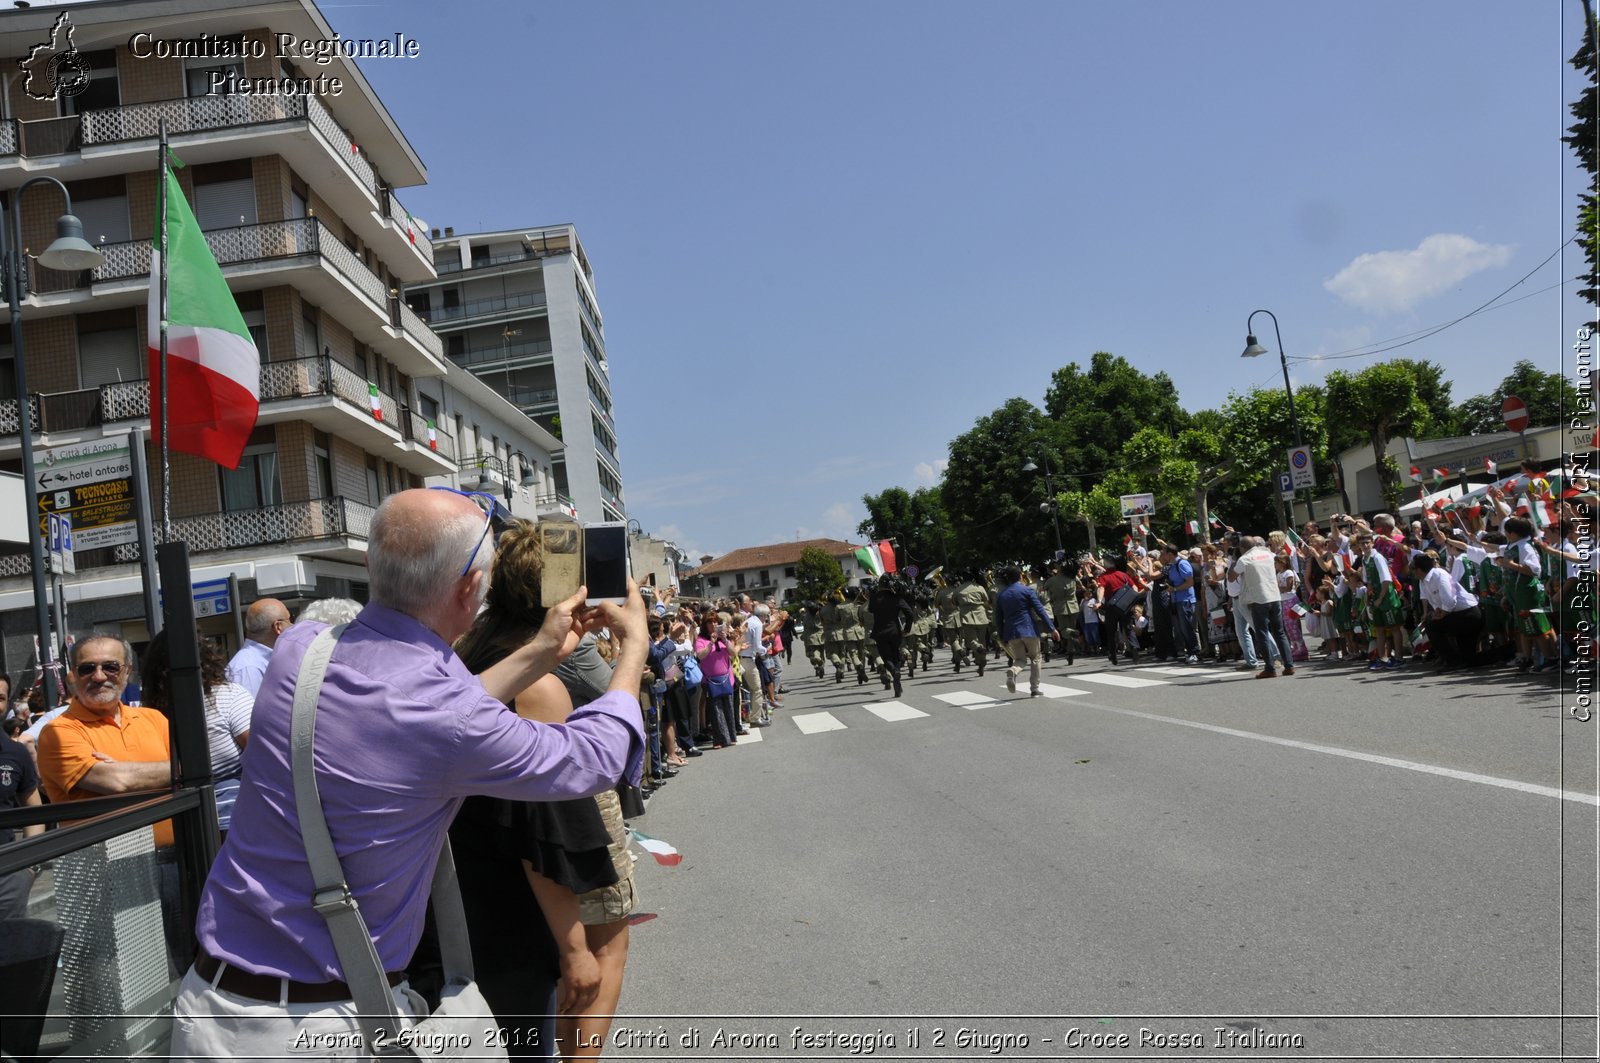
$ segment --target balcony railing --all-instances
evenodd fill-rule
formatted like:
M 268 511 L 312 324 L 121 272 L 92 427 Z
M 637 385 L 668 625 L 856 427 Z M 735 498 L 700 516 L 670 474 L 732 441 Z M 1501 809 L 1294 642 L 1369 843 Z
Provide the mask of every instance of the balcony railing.
M 381 279 L 325 225 L 312 217 L 209 230 L 204 235 L 220 266 L 271 261 L 315 255 L 352 284 L 377 310 L 389 317 L 392 326 L 404 331 L 436 359 L 443 359 L 443 341 L 404 303 L 391 298 Z M 30 259 L 30 289 L 37 292 L 75 291 L 96 284 L 149 277 L 153 244 L 146 239 L 100 245 L 105 261 L 93 270 L 68 273 L 43 269 Z
M 383 213 L 396 223 L 399 233 L 410 233 L 410 241 L 428 262 L 432 263 L 434 258 L 434 249 L 428 235 L 400 202 L 391 188 L 384 186 L 379 190 Z
M 0 436 L 11 435 L 19 435 L 21 430 L 19 403 L 16 399 L 0 400 Z M 30 430 L 35 433 L 41 432 L 40 402 L 38 394 L 28 396 L 30 419 Z
M 505 310 L 542 306 L 546 305 L 547 297 L 544 291 L 521 293 L 447 307 L 432 308 L 420 316 L 431 325 L 443 322 L 463 320 L 467 318 L 490 314 Z
M 524 357 L 530 357 L 551 352 L 554 348 L 550 340 L 534 340 L 526 342 L 469 349 L 455 353 L 450 356 L 455 363 L 464 367 L 502 362 Z
M 521 407 L 535 407 L 557 403 L 559 398 L 557 389 L 536 388 L 521 386 L 514 386 L 508 390 L 505 396 L 512 404 Z
M 112 144 L 158 137 L 160 121 L 165 118 L 169 135 L 175 135 L 306 119 L 306 97 L 235 95 L 202 95 L 87 111 L 81 116 L 84 145 Z
M 185 541 L 193 553 L 304 543 L 344 538 L 367 540 L 375 507 L 353 499 L 335 496 L 254 509 L 212 513 L 173 520 L 173 541 Z M 139 561 L 138 544 L 127 544 L 105 549 L 81 552 L 78 563 L 81 569 Z M 0 556 L 0 578 L 27 576 L 32 572 L 28 553 Z M 166 541 L 164 530 L 158 525 L 152 530 L 156 544 Z
M 83 144 L 81 123 L 77 115 L 19 123 L 19 154 L 28 157 L 38 157 L 78 152 Z
M 436 264 L 436 272 L 441 275 L 489 267 L 504 264 L 538 259 L 540 256 L 530 251 L 525 250 L 520 252 L 486 257 L 477 257 L 465 264 L 458 261 Z
M 407 410 L 404 414 L 404 434 L 407 439 L 436 452 L 447 461 L 455 461 L 455 446 L 453 438 L 446 432 L 435 426 L 433 441 L 430 445 L 428 420 L 415 411 Z
M 142 379 L 108 384 L 80 391 L 29 396 L 35 414 L 33 429 L 40 432 L 66 432 L 150 417 L 148 381 Z M 354 371 L 325 355 L 269 362 L 261 364 L 260 403 L 326 396 L 332 397 L 364 415 L 371 416 L 369 385 Z M 400 404 L 386 392 L 378 392 L 385 423 L 403 433 Z M 0 403 L 0 436 L 18 435 L 15 401 Z M 419 440 L 426 444 L 425 425 Z
M 414 311 L 396 296 L 391 301 L 391 321 L 394 326 L 400 328 L 415 339 L 436 359 L 443 359 L 443 340 L 431 330 Z
M 19 146 L 18 125 L 15 119 L 0 120 L 0 156 L 6 156 L 18 154 Z

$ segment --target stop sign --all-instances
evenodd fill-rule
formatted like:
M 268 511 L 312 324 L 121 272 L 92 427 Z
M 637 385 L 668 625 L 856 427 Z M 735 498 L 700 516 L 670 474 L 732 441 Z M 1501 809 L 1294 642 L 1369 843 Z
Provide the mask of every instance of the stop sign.
M 1525 402 L 1517 396 L 1507 396 L 1502 405 L 1502 415 L 1508 430 L 1520 433 L 1524 431 L 1528 425 L 1529 421 Z

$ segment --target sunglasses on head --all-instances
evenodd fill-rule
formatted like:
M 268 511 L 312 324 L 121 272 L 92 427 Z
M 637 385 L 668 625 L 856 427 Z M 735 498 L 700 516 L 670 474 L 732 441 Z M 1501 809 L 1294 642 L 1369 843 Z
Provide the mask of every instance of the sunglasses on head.
M 457 578 L 464 577 L 469 572 L 478 553 L 493 526 L 497 532 L 503 529 L 512 516 L 494 495 L 483 492 L 464 491 L 441 485 L 430 489 L 450 492 L 469 498 L 485 513 L 485 522 L 482 530 Z
M 122 662 L 114 660 L 106 660 L 104 661 L 83 661 L 78 663 L 75 670 L 78 677 L 87 679 L 93 676 L 96 671 L 101 671 L 109 678 L 116 679 L 121 673 L 124 666 Z

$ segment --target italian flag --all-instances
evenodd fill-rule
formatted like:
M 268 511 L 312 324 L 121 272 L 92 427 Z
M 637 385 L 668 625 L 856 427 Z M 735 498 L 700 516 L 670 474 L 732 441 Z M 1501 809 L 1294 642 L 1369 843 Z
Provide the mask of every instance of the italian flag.
M 1186 531 L 1190 536 L 1198 535 L 1200 531 L 1200 525 L 1198 520 L 1190 519 L 1186 524 Z
M 682 856 L 675 847 L 666 842 L 652 837 L 630 827 L 628 831 L 629 836 L 646 851 L 650 853 L 659 864 L 666 866 L 676 866 L 682 862 Z
M 408 209 L 405 213 L 407 235 L 410 243 L 414 246 L 416 242 L 416 238 L 414 226 L 414 220 Z
M 1491 478 L 1495 477 L 1497 472 L 1497 464 L 1486 456 L 1483 460 L 1486 473 Z
M 893 575 L 897 570 L 892 543 L 888 540 L 883 540 L 854 550 L 853 554 L 861 565 L 875 578 L 880 578 L 887 573 Z
M 431 450 L 437 451 L 438 447 L 434 421 L 428 419 L 427 424 L 427 433 L 428 443 Z
M 383 413 L 378 389 L 376 384 L 369 382 L 369 400 L 371 412 L 375 420 L 379 421 L 383 421 Z
M 1448 478 L 1451 474 L 1451 470 L 1443 467 L 1437 467 L 1432 470 L 1435 485 Z
M 260 356 L 242 316 L 175 175 L 164 166 L 168 242 L 163 245 L 159 216 L 153 245 L 148 302 L 147 337 L 153 443 L 204 458 L 236 470 L 259 413 Z M 161 439 L 160 379 L 166 371 L 168 439 Z M 163 308 L 160 279 L 164 254 L 167 272 L 166 303 Z M 161 324 L 166 323 L 167 355 L 163 368 Z
M 1420 482 L 1423 478 L 1422 470 L 1417 466 L 1411 466 L 1409 470 L 1411 477 L 1416 482 Z

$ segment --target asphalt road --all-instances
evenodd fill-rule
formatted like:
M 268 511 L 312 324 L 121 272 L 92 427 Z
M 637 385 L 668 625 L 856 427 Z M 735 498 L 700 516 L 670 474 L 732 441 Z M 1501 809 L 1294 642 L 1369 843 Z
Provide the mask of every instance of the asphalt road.
M 1314 662 L 1271 682 L 1217 667 L 1108 666 L 1100 659 L 1046 665 L 1047 698 L 1008 695 L 1002 670 L 954 675 L 946 659 L 908 683 L 895 709 L 880 686 L 815 680 L 796 653 L 785 706 L 756 740 L 698 758 L 655 797 L 636 827 L 679 848 L 682 864 L 665 868 L 641 852 L 638 873 L 647 921 L 633 927 L 627 980 L 609 1056 L 620 1058 L 852 1058 L 868 1049 L 885 1058 L 1360 1057 L 1595 1058 L 1595 1021 L 1596 999 L 1597 722 L 1577 722 L 1555 680 L 1499 670 L 1437 677 L 1419 670 L 1382 674 Z

